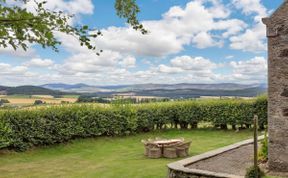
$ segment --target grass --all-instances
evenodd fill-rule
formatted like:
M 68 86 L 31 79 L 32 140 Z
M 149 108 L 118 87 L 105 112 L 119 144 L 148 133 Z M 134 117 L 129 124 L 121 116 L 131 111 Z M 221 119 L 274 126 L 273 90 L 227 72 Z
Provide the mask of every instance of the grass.
M 156 137 L 171 138 L 183 137 L 187 140 L 192 140 L 192 145 L 190 151 L 190 155 L 195 155 L 234 143 L 251 137 L 252 132 L 247 130 L 239 132 L 214 130 L 210 129 L 200 129 L 198 130 L 176 130 L 160 131 L 124 137 L 103 137 L 87 139 L 78 139 L 66 144 L 42 148 L 38 148 L 22 153 L 9 152 L 0 154 L 0 178 L 7 178 L 15 177 L 20 178 L 27 177 L 31 178 L 38 177 L 44 178 L 53 177 L 79 177 L 112 178 L 165 178 L 167 173 L 167 169 L 166 165 L 179 159 L 148 159 L 143 154 L 144 148 L 140 141 L 144 139 Z

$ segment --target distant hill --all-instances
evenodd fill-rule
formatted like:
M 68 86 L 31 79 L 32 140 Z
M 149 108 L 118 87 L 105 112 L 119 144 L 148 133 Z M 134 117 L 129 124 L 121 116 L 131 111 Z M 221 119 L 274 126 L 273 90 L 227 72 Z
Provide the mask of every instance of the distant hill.
M 57 83 L 53 84 L 46 84 L 39 86 L 41 87 L 50 89 L 55 90 L 62 90 L 73 89 L 78 88 L 89 87 L 89 85 L 83 84 L 82 83 L 76 84 L 71 84 L 73 85 L 69 84 L 60 83 Z
M 252 87 L 254 88 L 248 88 L 232 90 L 222 90 L 216 89 L 218 90 L 208 89 L 186 89 L 168 90 L 163 89 L 151 90 L 140 91 L 134 92 L 137 94 L 135 95 L 144 96 L 155 96 L 159 97 L 180 98 L 197 98 L 201 96 L 228 96 L 249 97 L 253 97 L 257 96 L 266 92 L 266 89 L 257 87 Z
M 258 84 L 252 84 L 248 85 L 229 83 L 209 84 L 193 84 L 185 83 L 182 83 L 178 84 L 141 84 L 128 86 L 126 89 L 129 90 L 129 87 L 131 91 L 152 90 L 159 90 L 163 89 L 168 90 L 182 90 L 186 89 L 187 90 L 191 89 L 202 90 L 238 90 L 256 87 L 260 87 L 260 85 Z
M 12 87 L 0 86 L 0 94 L 6 94 L 11 95 L 15 94 L 30 95 L 50 95 L 55 96 L 67 94 L 80 94 L 102 96 L 109 96 L 113 94 L 132 92 L 139 96 L 153 96 L 175 98 L 188 98 L 204 96 L 241 96 L 252 97 L 267 92 L 267 84 L 256 84 L 246 85 L 230 83 L 210 84 L 191 84 L 187 83 L 173 84 L 145 84 L 125 85 L 121 85 L 95 86 L 84 84 L 68 84 L 58 83 L 56 84 L 47 84 L 39 86 L 24 86 Z
M 51 95 L 53 96 L 66 94 L 64 92 L 60 91 L 53 90 L 41 87 L 35 86 L 26 86 L 10 87 L 0 86 L 0 91 L 4 93 L 4 94 L 11 95 L 19 94 L 20 95 Z
M 196 92 L 198 90 L 202 91 L 203 90 L 211 91 L 223 91 L 250 90 L 254 90 L 265 91 L 268 85 L 264 84 L 251 84 L 247 85 L 231 83 L 208 84 L 191 84 L 187 83 L 173 84 L 151 84 L 146 84 L 124 85 L 113 85 L 103 86 L 99 85 L 97 86 L 82 84 L 75 84 L 71 85 L 65 84 L 50 84 L 42 85 L 42 87 L 55 90 L 59 90 L 67 92 L 91 93 L 100 93 L 127 92 L 131 92 L 146 93 L 143 91 L 150 91 L 165 90 L 175 90 L 186 91 L 190 90 Z
M 77 90 L 81 91 L 81 90 L 90 88 L 92 90 L 106 90 L 106 92 L 132 91 L 153 90 L 165 89 L 166 90 L 190 89 L 209 90 L 237 90 L 251 88 L 255 87 L 266 88 L 266 84 L 253 84 L 247 85 L 231 83 L 208 84 L 192 84 L 188 83 L 170 84 L 146 84 L 124 85 L 110 85 L 104 86 L 98 85 L 92 86 L 94 85 L 78 84 L 65 84 L 60 83 L 56 84 L 49 84 L 41 85 L 41 88 L 42 87 L 55 90 L 55 89 L 60 90 L 66 90 L 64 91 L 70 90 L 77 91 Z

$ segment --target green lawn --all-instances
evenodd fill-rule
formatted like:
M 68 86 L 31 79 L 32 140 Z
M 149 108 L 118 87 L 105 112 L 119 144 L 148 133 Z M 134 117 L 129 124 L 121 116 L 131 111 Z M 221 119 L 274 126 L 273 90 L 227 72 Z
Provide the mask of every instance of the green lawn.
M 0 177 L 15 178 L 27 177 L 32 178 L 37 177 L 42 178 L 51 177 L 74 177 L 117 178 L 165 178 L 167 171 L 166 165 L 171 162 L 178 160 L 176 159 L 149 159 L 143 156 L 144 148 L 140 141 L 150 137 L 159 137 L 172 138 L 183 137 L 187 140 L 193 140 L 192 144 L 190 154 L 195 155 L 234 143 L 251 137 L 252 131 L 242 131 L 237 133 L 233 131 L 221 131 L 205 129 L 188 131 L 170 130 L 168 131 L 140 134 L 133 136 L 110 138 L 104 137 L 88 139 L 83 139 L 75 140 L 69 143 L 45 148 L 39 148 L 22 153 L 4 153 L 0 154 Z

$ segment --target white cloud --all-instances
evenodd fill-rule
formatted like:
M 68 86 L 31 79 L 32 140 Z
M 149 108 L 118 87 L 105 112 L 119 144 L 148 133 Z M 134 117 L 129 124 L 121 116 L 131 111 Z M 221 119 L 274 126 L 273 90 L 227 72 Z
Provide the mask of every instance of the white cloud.
M 120 60 L 120 65 L 122 65 L 124 67 L 129 67 L 127 68 L 135 67 L 136 62 L 136 58 L 132 56 L 129 56 L 125 57 L 121 62 Z
M 260 0 L 233 0 L 233 2 L 232 2 L 236 8 L 242 10 L 242 12 L 246 15 L 252 15 L 254 18 L 254 24 L 243 33 L 232 37 L 230 39 L 231 43 L 230 46 L 233 50 L 234 49 L 253 52 L 265 51 L 266 49 L 266 29 L 265 25 L 261 22 L 262 17 L 267 17 L 268 15 L 267 9 L 261 4 Z
M 206 82 L 213 82 L 217 81 L 218 74 L 214 72 L 214 69 L 221 66 L 217 64 L 208 59 L 206 59 L 202 57 L 195 57 L 195 58 L 188 56 L 179 56 L 174 58 L 170 60 L 170 66 L 169 66 L 162 64 L 159 65 L 158 70 L 160 73 L 169 74 L 172 76 L 167 76 L 167 81 L 173 81 L 178 83 L 181 82 L 199 82 L 197 83 Z M 173 75 L 170 74 L 175 74 Z
M 173 67 L 162 64 L 160 65 L 159 66 L 159 72 L 164 73 L 173 74 L 183 72 L 183 70 L 181 68 L 177 67 Z
M 231 66 L 233 70 L 232 77 L 233 77 L 235 81 L 262 81 L 262 82 L 266 80 L 267 76 L 267 60 L 263 57 L 255 57 L 251 59 L 244 61 L 237 61 L 239 62 L 234 61 L 230 62 L 230 66 Z
M 62 0 L 48 0 L 46 4 L 44 5 L 45 7 L 46 8 L 52 11 L 63 11 L 67 13 L 76 15 L 81 14 L 92 14 L 94 9 L 94 6 L 92 1 L 90 0 L 68 0 L 70 1 Z M 33 1 L 29 1 L 23 6 L 29 10 L 34 11 L 35 2 Z
M 227 59 L 231 59 L 235 57 L 232 55 L 228 55 L 224 58 Z
M 61 74 L 62 73 L 72 74 L 80 72 L 87 73 L 98 73 L 102 71 L 109 70 L 111 70 L 107 68 L 115 67 L 119 62 L 122 57 L 119 53 L 110 51 L 105 51 L 99 56 L 92 52 L 87 50 L 87 53 L 79 53 L 72 56 L 65 61 L 64 64 L 57 67 Z
M 260 0 L 233 0 L 232 2 L 235 6 L 238 9 L 242 10 L 242 11 L 245 15 L 249 15 L 254 14 L 256 15 L 254 19 L 254 20 L 258 22 L 261 21 L 261 18 L 268 16 L 267 10 L 261 2 Z
M 225 82 L 248 83 L 256 83 L 265 82 L 267 75 L 267 60 L 263 57 L 255 57 L 251 59 L 247 60 L 239 61 L 232 61 L 228 63 L 224 64 L 215 63 L 208 59 L 201 57 L 180 56 L 171 60 L 171 67 L 163 64 L 159 65 L 159 73 L 166 73 L 171 75 L 167 77 L 167 81 L 175 81 L 176 83 L 183 82 L 194 82 L 198 83 L 213 82 Z M 227 72 L 224 74 L 218 72 L 222 70 L 221 69 Z M 232 70 L 227 73 L 228 67 Z
M 230 13 L 224 5 L 214 0 L 210 6 L 205 7 L 206 1 L 195 0 L 190 2 L 183 8 L 179 6 L 173 6 L 167 12 L 162 15 L 162 19 L 158 20 L 142 21 L 143 25 L 147 28 L 149 32 L 147 35 L 143 35 L 129 27 L 110 27 L 102 30 L 103 36 L 96 39 L 97 46 L 105 50 L 106 49 L 135 55 L 148 56 L 154 56 L 159 57 L 177 53 L 183 50 L 186 45 L 194 45 L 199 48 L 216 47 L 222 47 L 224 39 L 236 34 L 243 30 L 246 25 L 244 22 L 238 19 L 230 19 L 229 16 Z M 213 35 L 215 31 L 222 36 Z
M 262 24 L 260 22 L 250 29 L 247 29 L 244 33 L 237 36 L 234 36 L 230 38 L 231 43 L 230 46 L 233 49 L 242 50 L 244 51 L 257 52 L 266 50 L 267 46 L 266 41 L 266 27 Z
M 89 56 L 70 59 L 70 63 L 58 64 L 56 68 L 49 68 L 50 72 L 40 73 L 35 73 L 31 71 L 25 66 L 13 66 L 4 63 L 0 63 L 0 80 L 6 84 L 12 84 L 17 85 L 25 83 L 34 84 L 39 84 L 55 82 L 75 83 L 80 82 L 91 84 L 118 84 L 153 83 L 180 83 L 184 82 L 191 83 L 211 83 L 224 82 L 249 83 L 256 83 L 265 82 L 267 77 L 267 63 L 265 57 L 255 57 L 248 60 L 236 61 L 236 60 L 223 64 L 215 63 L 211 60 L 202 57 L 180 56 L 171 59 L 169 64 L 162 63 L 155 67 L 152 66 L 146 70 L 136 71 L 129 71 L 127 67 L 120 64 L 123 60 L 123 58 L 117 56 L 117 54 L 107 53 L 106 57 L 111 56 L 115 62 L 101 63 L 99 58 L 95 60 L 99 62 L 90 61 Z M 221 69 L 226 72 L 221 73 Z
M 194 37 L 192 41 L 196 44 L 197 48 L 202 49 L 209 47 L 218 46 L 220 47 L 223 46 L 223 43 L 219 42 L 216 42 L 214 41 L 212 36 L 206 32 L 202 32 L 200 33 L 199 33 Z
M 25 66 L 34 67 L 50 67 L 54 65 L 54 62 L 50 59 L 32 58 L 34 59 L 32 59 L 29 61 L 24 63 Z
M 215 18 L 225 18 L 229 17 L 229 16 L 231 13 L 230 9 L 229 9 L 222 4 L 221 1 L 222 0 L 205 0 L 207 1 L 213 4 L 212 5 L 208 10 Z
M 11 66 L 10 64 L 4 63 L 0 63 L 0 75 L 22 75 L 26 74 L 26 73 L 28 69 L 27 67 L 23 66 Z
M 209 60 L 202 57 L 195 57 L 195 58 L 188 56 L 182 56 L 178 57 L 175 57 L 175 58 L 171 60 L 171 65 L 174 67 L 178 67 L 184 70 L 198 71 L 209 70 L 210 70 L 216 67 L 217 65 Z
M 11 46 L 9 46 L 5 48 L 4 49 L 2 45 L 0 48 L 0 55 L 8 55 L 18 57 L 28 57 L 35 56 L 36 53 L 34 49 L 32 47 L 31 49 L 31 45 L 27 50 L 28 51 L 22 50 L 24 49 L 19 48 L 15 51 Z

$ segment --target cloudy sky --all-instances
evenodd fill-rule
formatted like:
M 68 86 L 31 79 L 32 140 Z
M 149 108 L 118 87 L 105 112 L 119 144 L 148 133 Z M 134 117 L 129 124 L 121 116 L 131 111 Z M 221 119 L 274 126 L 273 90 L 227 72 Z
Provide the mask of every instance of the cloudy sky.
M 123 19 L 119 19 L 115 14 L 113 0 L 49 0 L 47 6 L 50 10 L 62 10 L 75 15 L 72 24 L 87 24 L 91 27 L 100 29 L 104 35 L 95 41 L 98 47 L 105 51 L 99 56 L 81 46 L 74 38 L 60 33 L 56 36 L 63 42 L 58 54 L 49 49 L 42 49 L 35 44 L 26 52 L 20 50 L 16 52 L 8 48 L 0 50 L 0 85 L 8 85 L 12 86 L 19 85 L 54 83 L 84 83 L 98 85 L 149 83 L 178 83 L 182 82 L 193 83 L 217 83 L 222 82 L 247 83 L 266 83 L 267 75 L 267 57 L 265 29 L 260 18 L 269 16 L 284 0 L 137 0 L 141 10 L 138 18 L 149 32 L 146 36 L 129 28 Z

